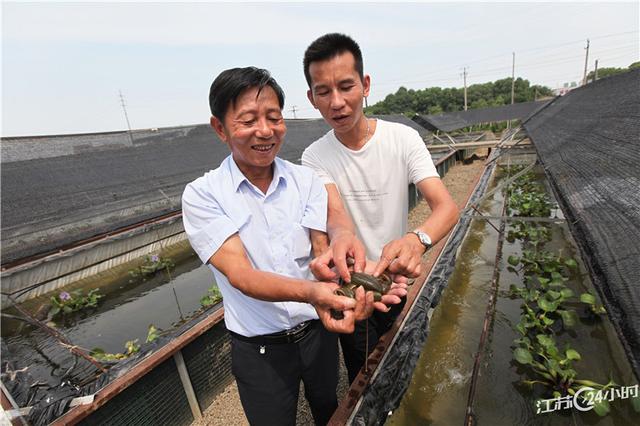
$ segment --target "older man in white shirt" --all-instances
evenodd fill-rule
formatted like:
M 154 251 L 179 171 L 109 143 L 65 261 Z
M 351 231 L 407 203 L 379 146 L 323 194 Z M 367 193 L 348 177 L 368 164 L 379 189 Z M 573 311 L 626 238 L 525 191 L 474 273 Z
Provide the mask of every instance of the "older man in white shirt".
M 215 79 L 210 89 L 211 124 L 221 140 L 229 146 L 231 153 L 220 166 L 189 184 L 183 194 L 183 218 L 185 230 L 194 249 L 212 271 L 223 296 L 226 325 L 232 336 L 232 370 L 237 382 L 243 408 L 251 424 L 295 424 L 299 385 L 301 378 L 316 424 L 326 424 L 337 406 L 337 337 L 333 332 L 353 332 L 354 321 L 370 313 L 370 301 L 361 288 L 355 300 L 333 294 L 337 284 L 311 281 L 309 268 L 312 252 L 319 253 L 326 249 L 327 194 L 323 185 L 310 169 L 276 158 L 286 130 L 281 111 L 284 104 L 284 93 L 266 70 L 250 67 L 226 70 Z M 330 313 L 332 309 L 344 312 L 344 319 L 334 319 Z

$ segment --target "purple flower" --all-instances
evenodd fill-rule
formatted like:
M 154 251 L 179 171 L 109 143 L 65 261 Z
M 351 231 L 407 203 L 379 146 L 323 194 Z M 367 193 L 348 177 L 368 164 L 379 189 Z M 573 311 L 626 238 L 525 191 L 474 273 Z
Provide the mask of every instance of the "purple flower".
M 71 299 L 71 295 L 67 292 L 64 292 L 64 291 L 59 294 L 59 299 L 63 301 L 66 301 Z
M 152 255 L 151 255 L 150 259 L 152 263 L 158 263 L 160 261 L 160 257 L 158 255 L 154 254 Z

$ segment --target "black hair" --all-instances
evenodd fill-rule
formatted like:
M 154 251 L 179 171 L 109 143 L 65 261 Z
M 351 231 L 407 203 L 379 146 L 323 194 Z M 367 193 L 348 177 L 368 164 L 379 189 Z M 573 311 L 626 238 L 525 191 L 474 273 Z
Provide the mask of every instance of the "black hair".
M 212 115 L 216 117 L 223 122 L 228 109 L 230 105 L 234 106 L 237 99 L 246 89 L 258 87 L 258 95 L 265 86 L 270 86 L 275 92 L 278 98 L 280 108 L 284 108 L 284 103 L 285 97 L 282 89 L 267 70 L 254 67 L 228 69 L 219 74 L 212 83 L 209 94 L 209 104 Z
M 355 60 L 355 68 L 360 77 L 361 81 L 364 81 L 363 62 L 362 53 L 358 44 L 350 37 L 344 34 L 338 33 L 330 33 L 322 36 L 311 43 L 307 48 L 304 55 L 303 64 L 305 77 L 310 89 L 312 83 L 309 68 L 312 62 L 328 60 L 336 56 L 345 52 L 350 52 L 353 56 Z

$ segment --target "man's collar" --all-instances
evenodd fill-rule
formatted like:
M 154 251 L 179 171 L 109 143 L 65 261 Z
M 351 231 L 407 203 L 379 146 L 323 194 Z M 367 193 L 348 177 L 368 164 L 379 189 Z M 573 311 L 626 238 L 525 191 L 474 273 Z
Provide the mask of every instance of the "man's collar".
M 241 184 L 246 181 L 247 183 L 251 185 L 251 183 L 242 172 L 237 165 L 234 160 L 232 154 L 229 157 L 229 168 L 234 191 L 237 192 Z M 286 178 L 282 171 L 283 167 L 281 158 L 275 157 L 273 164 L 273 178 L 271 183 L 268 189 L 274 188 L 274 191 L 281 178 L 286 184 Z M 266 195 L 273 191 L 268 190 Z

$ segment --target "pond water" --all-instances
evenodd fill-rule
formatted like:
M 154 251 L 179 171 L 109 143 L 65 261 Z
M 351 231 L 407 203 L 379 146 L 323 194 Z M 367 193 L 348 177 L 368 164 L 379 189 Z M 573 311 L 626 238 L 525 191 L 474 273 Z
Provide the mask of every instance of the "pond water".
M 484 220 L 474 220 L 458 254 L 456 266 L 440 303 L 431 318 L 429 335 L 414 373 L 412 381 L 399 408 L 388 418 L 387 425 L 464 425 L 472 377 L 474 358 L 477 352 L 490 293 L 498 239 L 498 233 Z M 634 425 L 640 424 L 640 414 L 634 411 L 630 399 L 613 401 L 608 415 L 600 418 L 594 411 L 582 412 L 575 409 L 568 409 L 547 413 L 536 414 L 536 400 L 553 397 L 538 384 L 532 389 L 521 382 L 532 378 L 513 358 L 514 339 L 520 337 L 514 327 L 520 321 L 522 300 L 509 298 L 509 285 L 523 282 L 517 274 L 508 270 L 507 256 L 522 254 L 522 243 L 517 240 L 513 243 L 504 242 L 499 270 L 499 288 L 496 308 L 484 348 L 474 397 L 473 420 L 478 425 Z M 611 379 L 620 385 L 629 386 L 637 383 L 613 327 L 605 316 L 598 317 L 588 312 L 584 304 L 571 302 L 567 304 L 579 314 L 578 324 L 567 331 L 560 331 L 555 337 L 559 348 L 568 343 L 581 354 L 582 359 L 573 363 L 578 379 L 586 379 L 605 384 Z M 565 284 L 578 295 L 588 290 L 595 292 L 585 268 L 581 263 L 570 233 L 565 223 L 561 221 L 548 225 L 552 228 L 552 240 L 545 245 L 545 250 L 559 252 L 565 257 L 573 257 L 578 260 L 578 266 Z M 486 215 L 501 216 L 503 200 L 502 191 L 498 191 L 483 203 L 480 210 Z M 563 218 L 559 210 L 552 210 L 551 217 Z M 499 173 L 489 190 L 503 179 Z M 537 169 L 537 179 L 543 179 L 543 173 Z
M 139 344 L 144 344 L 150 324 L 166 332 L 203 311 L 200 300 L 214 283 L 213 274 L 201 262 L 187 244 L 179 244 L 163 251 L 160 256 L 171 258 L 176 264 L 169 272 L 161 270 L 146 279 L 130 277 L 128 270 L 138 266 L 142 261 L 120 266 L 94 277 L 89 278 L 22 304 L 24 308 L 33 313 L 50 305 L 50 297 L 65 291 L 82 290 L 84 294 L 96 287 L 103 296 L 96 308 L 74 313 L 63 319 L 55 318 L 52 325 L 66 336 L 75 346 L 88 350 L 98 347 L 109 353 L 125 352 L 124 343 L 137 338 Z M 34 379 L 45 382 L 50 386 L 56 386 L 73 364 L 75 358 L 49 334 L 34 325 L 2 316 L 3 351 L 8 349 L 8 355 L 3 353 L 3 361 L 12 360 L 18 368 L 28 365 L 30 374 Z M 84 381 L 88 372 L 84 371 L 74 371 L 71 375 L 71 380 Z M 5 312 L 19 316 L 14 308 L 9 308 Z

